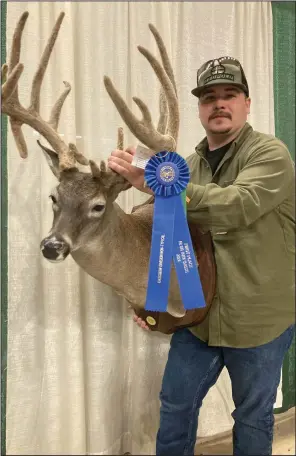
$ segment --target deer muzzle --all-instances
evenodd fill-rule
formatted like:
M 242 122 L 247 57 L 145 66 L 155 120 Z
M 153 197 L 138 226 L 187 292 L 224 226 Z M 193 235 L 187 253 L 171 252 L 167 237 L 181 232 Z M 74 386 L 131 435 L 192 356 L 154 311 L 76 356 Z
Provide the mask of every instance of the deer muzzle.
M 60 236 L 52 235 L 44 239 L 43 239 L 40 245 L 40 248 L 44 257 L 48 260 L 52 262 L 59 262 L 64 261 L 70 252 L 70 247 L 68 243 Z

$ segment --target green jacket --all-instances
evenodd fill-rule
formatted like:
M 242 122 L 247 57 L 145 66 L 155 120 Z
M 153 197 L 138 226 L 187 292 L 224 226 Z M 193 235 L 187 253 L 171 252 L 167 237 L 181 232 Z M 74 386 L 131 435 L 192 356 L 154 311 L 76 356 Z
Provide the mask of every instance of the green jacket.
M 187 159 L 191 174 L 191 180 L 187 188 L 187 195 L 190 199 L 187 208 L 187 218 L 198 223 L 204 231 L 211 230 L 214 247 L 217 270 L 217 291 L 206 321 L 190 330 L 202 340 L 214 346 L 251 347 L 267 343 L 278 336 L 295 321 L 295 209 L 294 196 L 295 168 L 287 147 L 275 137 L 254 131 L 247 122 L 222 160 L 213 176 L 209 165 L 203 155 L 207 142 L 206 137 L 196 148 L 196 152 Z

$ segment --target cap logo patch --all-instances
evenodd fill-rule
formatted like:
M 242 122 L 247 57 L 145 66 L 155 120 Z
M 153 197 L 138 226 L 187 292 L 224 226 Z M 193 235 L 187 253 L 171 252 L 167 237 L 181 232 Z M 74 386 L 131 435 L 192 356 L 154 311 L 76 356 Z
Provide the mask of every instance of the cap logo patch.
M 219 79 L 224 79 L 230 81 L 234 81 L 234 75 L 229 73 L 225 73 L 225 68 L 224 66 L 220 64 L 219 60 L 214 60 L 216 61 L 212 61 L 210 67 L 212 67 L 211 71 L 211 75 L 205 79 L 204 84 L 206 84 L 214 80 Z

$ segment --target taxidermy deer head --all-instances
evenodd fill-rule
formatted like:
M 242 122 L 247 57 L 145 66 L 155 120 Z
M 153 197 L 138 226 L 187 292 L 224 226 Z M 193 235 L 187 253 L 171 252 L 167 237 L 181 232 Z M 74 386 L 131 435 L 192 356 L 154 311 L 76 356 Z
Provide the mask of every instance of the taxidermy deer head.
M 32 83 L 30 104 L 28 108 L 23 107 L 18 97 L 18 83 L 25 66 L 20 62 L 21 40 L 28 13 L 26 12 L 21 16 L 14 33 L 9 62 L 4 64 L 1 70 L 2 88 L 1 94 L 2 100 L 1 112 L 9 117 L 11 130 L 21 157 L 26 158 L 28 154 L 26 143 L 21 128 L 26 123 L 48 141 L 51 149 L 38 142 L 58 183 L 51 195 L 53 214 L 52 228 L 49 233 L 42 241 L 40 246 L 44 257 L 53 262 L 62 261 L 70 254 L 78 265 L 88 274 L 101 282 L 110 286 L 130 303 L 137 314 L 145 318 L 145 306 L 150 250 L 153 208 L 151 204 L 141 206 L 131 214 L 127 214 L 117 205 L 115 201 L 120 192 L 130 188 L 130 184 L 123 178 L 107 168 L 104 162 L 97 164 L 92 160 L 88 160 L 79 152 L 74 144 L 63 142 L 57 130 L 62 107 L 71 89 L 69 82 L 64 82 L 65 88 L 53 107 L 48 122 L 42 118 L 40 112 L 40 91 L 45 72 L 64 17 L 64 12 L 59 16 L 43 53 Z M 145 145 L 156 152 L 163 150 L 176 150 L 179 125 L 179 116 L 176 86 L 172 69 L 164 44 L 155 27 L 149 25 L 160 52 L 162 65 L 147 49 L 139 46 L 138 49 L 151 65 L 161 84 L 160 101 L 160 115 L 157 128 L 154 127 L 149 109 L 143 101 L 135 97 L 133 99 L 142 113 L 142 119 L 138 120 L 132 113 L 107 76 L 103 79 L 106 89 L 122 118 L 135 137 Z M 167 333 L 172 333 L 177 327 L 188 326 L 204 319 L 215 292 L 215 264 L 210 236 L 204 239 L 195 223 L 193 230 L 195 234 L 196 257 L 199 263 L 199 270 L 208 308 L 185 312 L 181 300 L 177 278 L 172 268 L 167 313 L 159 313 L 158 322 L 150 328 Z M 123 131 L 119 128 L 117 148 L 123 150 Z M 83 172 L 78 168 L 78 164 L 86 166 Z
M 150 205 L 131 214 L 127 214 L 114 202 L 119 193 L 129 188 L 130 184 L 123 178 L 107 168 L 103 161 L 98 166 L 93 160 L 87 160 L 77 149 L 75 145 L 63 142 L 57 131 L 61 110 L 71 88 L 69 82 L 64 82 L 65 89 L 54 105 L 48 121 L 42 118 L 40 112 L 40 94 L 43 78 L 65 13 L 59 15 L 43 53 L 32 83 L 30 104 L 28 108 L 23 107 L 18 97 L 18 85 L 24 66 L 20 61 L 22 35 L 28 16 L 26 11 L 21 17 L 14 32 L 9 62 L 2 65 L 2 112 L 10 118 L 10 126 L 19 152 L 22 158 L 26 158 L 28 153 L 26 143 L 21 128 L 23 124 L 27 124 L 47 140 L 52 149 L 38 143 L 44 153 L 50 167 L 58 181 L 58 185 L 50 196 L 52 200 L 53 222 L 50 232 L 41 242 L 41 249 L 45 258 L 55 262 L 64 260 L 70 253 L 79 265 L 90 275 L 100 281 L 109 285 L 122 295 L 136 308 L 144 308 L 148 273 L 153 208 Z M 146 49 L 139 47 L 139 51 L 150 63 L 162 86 L 162 93 L 160 99 L 160 117 L 157 128 L 154 127 L 148 107 L 139 98 L 133 98 L 143 115 L 142 120 L 138 120 L 130 111 L 107 76 L 104 80 L 106 89 L 128 127 L 143 144 L 157 152 L 164 149 L 175 150 L 179 125 L 177 94 L 173 73 L 163 41 L 154 27 L 150 25 L 150 29 L 156 40 L 161 56 L 162 64 Z M 169 308 L 176 314 L 184 315 L 176 278 L 172 273 L 170 300 Z M 123 130 L 119 130 L 117 147 L 123 149 Z M 79 171 L 77 163 L 89 168 L 87 172 Z

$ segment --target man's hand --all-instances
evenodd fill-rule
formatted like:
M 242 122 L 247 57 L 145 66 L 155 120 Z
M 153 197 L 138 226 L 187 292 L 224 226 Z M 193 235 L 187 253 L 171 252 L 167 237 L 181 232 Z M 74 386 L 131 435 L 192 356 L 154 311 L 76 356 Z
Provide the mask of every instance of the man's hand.
M 132 186 L 143 192 L 150 194 L 154 194 L 148 187 L 144 187 L 144 170 L 131 165 L 136 149 L 132 147 L 130 147 L 124 150 L 119 150 L 117 149 L 113 151 L 108 159 L 108 167 L 128 180 Z

